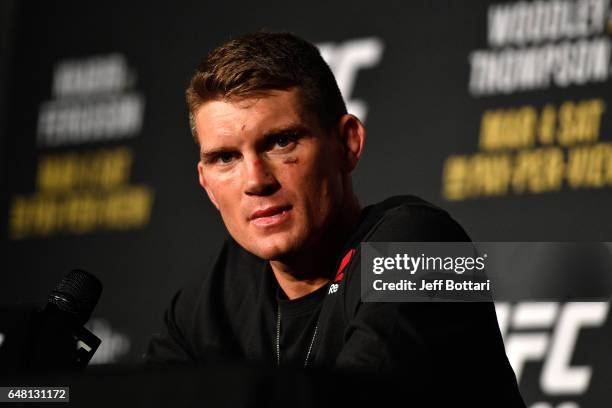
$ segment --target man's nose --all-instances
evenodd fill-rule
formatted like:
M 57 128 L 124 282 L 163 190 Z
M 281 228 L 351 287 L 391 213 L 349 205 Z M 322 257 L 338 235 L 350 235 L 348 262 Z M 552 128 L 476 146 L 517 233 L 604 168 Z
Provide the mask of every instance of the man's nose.
M 259 156 L 255 155 L 251 157 L 245 157 L 245 175 L 246 179 L 245 184 L 245 193 L 248 195 L 269 195 L 275 192 L 280 186 L 277 179 L 275 178 L 273 170 L 269 164 Z

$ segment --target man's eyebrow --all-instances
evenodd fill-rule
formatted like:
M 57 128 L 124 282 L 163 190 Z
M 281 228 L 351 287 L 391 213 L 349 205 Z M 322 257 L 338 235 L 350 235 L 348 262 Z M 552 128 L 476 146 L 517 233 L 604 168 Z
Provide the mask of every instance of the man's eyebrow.
M 271 137 L 285 135 L 290 134 L 294 134 L 301 135 L 308 132 L 308 128 L 301 124 L 291 124 L 289 125 L 271 129 L 264 134 L 264 139 L 268 139 Z

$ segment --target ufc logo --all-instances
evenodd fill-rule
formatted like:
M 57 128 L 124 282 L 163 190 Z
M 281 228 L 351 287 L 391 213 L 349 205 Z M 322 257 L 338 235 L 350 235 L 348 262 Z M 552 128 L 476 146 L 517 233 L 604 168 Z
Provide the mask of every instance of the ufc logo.
M 329 65 L 336 79 L 339 88 L 345 100 L 348 112 L 354 114 L 363 122 L 365 122 L 367 113 L 367 105 L 364 101 L 352 98 L 353 89 L 356 82 L 357 72 L 361 69 L 374 67 L 379 63 L 382 56 L 384 45 L 380 39 L 375 37 L 369 37 L 350 40 L 340 43 L 325 43 L 317 45 L 323 58 Z
M 605 302 L 523 302 L 517 304 L 499 303 L 495 305 L 500 328 L 504 341 L 507 355 L 519 383 L 525 364 L 530 361 L 544 361 L 540 377 L 540 385 L 543 392 L 548 395 L 581 394 L 587 390 L 592 376 L 592 368 L 588 366 L 572 366 L 571 363 L 578 337 L 582 328 L 603 326 L 608 313 L 609 304 Z

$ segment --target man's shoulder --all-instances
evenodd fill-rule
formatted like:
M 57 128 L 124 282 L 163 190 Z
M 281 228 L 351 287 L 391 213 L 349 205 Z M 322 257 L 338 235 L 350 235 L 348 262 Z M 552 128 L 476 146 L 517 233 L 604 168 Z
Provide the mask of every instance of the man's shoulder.
M 381 216 L 391 217 L 397 214 L 404 214 L 408 212 L 433 212 L 439 214 L 447 214 L 445 210 L 415 195 L 399 195 L 397 196 L 392 196 L 384 200 L 369 206 L 371 213 Z
M 419 197 L 412 195 L 403 195 L 391 197 L 365 208 L 363 217 L 354 240 L 375 242 L 412 241 L 419 241 L 423 242 L 432 241 L 452 241 L 457 242 L 470 240 L 468 235 L 458 222 L 451 217 L 447 211 Z
M 202 301 L 201 297 L 224 298 L 238 286 L 251 286 L 259 284 L 260 270 L 266 266 L 264 261 L 247 251 L 228 235 L 220 243 L 209 259 L 200 266 L 189 278 L 185 280 L 181 286 L 182 298 L 183 302 L 187 301 L 187 307 L 193 307 L 193 303 Z

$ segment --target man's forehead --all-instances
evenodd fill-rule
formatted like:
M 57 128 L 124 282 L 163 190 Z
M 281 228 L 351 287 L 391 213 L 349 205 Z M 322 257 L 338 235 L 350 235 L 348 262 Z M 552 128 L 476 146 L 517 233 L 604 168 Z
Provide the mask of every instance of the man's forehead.
M 299 125 L 303 127 L 307 126 L 302 112 L 301 105 L 297 94 L 290 91 L 270 91 L 263 94 L 241 98 L 217 99 L 206 102 L 197 109 L 195 116 L 195 122 L 197 133 L 200 139 L 200 144 L 206 143 L 219 138 L 225 138 L 242 134 L 265 134 Z

